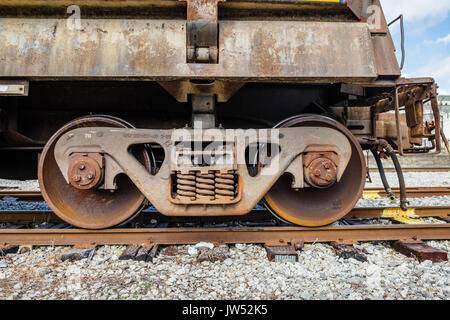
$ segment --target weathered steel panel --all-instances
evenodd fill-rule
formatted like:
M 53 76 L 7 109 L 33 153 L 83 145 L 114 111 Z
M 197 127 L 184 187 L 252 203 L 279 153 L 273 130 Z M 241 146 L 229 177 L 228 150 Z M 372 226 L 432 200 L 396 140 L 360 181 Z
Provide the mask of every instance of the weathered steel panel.
M 81 30 L 69 30 L 66 19 L 42 19 L 2 18 L 0 22 L 0 77 L 45 78 L 142 78 L 161 80 L 191 78 L 204 78 L 308 81 L 326 82 L 333 81 L 367 81 L 376 78 L 374 51 L 370 34 L 366 24 L 356 23 L 289 21 L 219 21 L 219 64 L 186 64 L 186 40 L 185 21 L 179 20 L 94 19 L 82 20 Z

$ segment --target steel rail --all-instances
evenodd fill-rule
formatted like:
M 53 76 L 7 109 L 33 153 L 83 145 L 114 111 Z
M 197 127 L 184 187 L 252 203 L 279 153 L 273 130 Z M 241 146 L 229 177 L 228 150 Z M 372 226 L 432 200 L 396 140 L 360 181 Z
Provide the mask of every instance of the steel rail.
M 361 207 L 355 208 L 347 215 L 342 219 L 352 220 L 357 219 L 409 217 L 409 218 L 428 217 L 450 218 L 450 207 L 446 206 L 439 207 L 433 206 L 431 207 L 420 207 L 410 208 L 405 212 L 397 207 Z M 247 215 L 241 216 L 207 217 L 170 217 L 162 215 L 156 212 L 146 212 L 144 211 L 133 220 L 134 222 L 149 223 L 151 219 L 155 219 L 161 222 L 183 223 L 210 222 L 251 221 L 260 221 L 266 219 L 275 219 L 268 211 L 253 211 Z M 28 211 L 0 211 L 0 223 L 30 224 L 31 223 L 62 223 L 63 221 L 50 211 L 36 211 L 30 210 Z
M 421 167 L 409 167 L 403 168 L 402 166 L 402 171 L 405 172 L 448 172 L 450 171 L 450 167 L 431 167 L 427 168 Z M 387 172 L 395 172 L 395 168 L 391 167 L 386 167 L 383 169 Z M 378 172 L 378 168 L 370 167 L 372 168 L 367 169 L 371 172 Z
M 420 197 L 443 196 L 450 196 L 450 187 L 410 187 L 406 189 L 407 197 L 413 198 Z M 387 195 L 386 191 L 382 188 L 364 188 L 364 193 L 368 194 L 372 193 L 380 196 L 381 197 L 386 197 Z M 393 191 L 398 197 L 400 193 L 399 188 L 392 188 Z
M 145 245 L 154 243 L 161 244 L 191 244 L 206 241 L 216 243 L 255 243 L 286 244 L 298 239 L 308 242 L 333 242 L 362 241 L 427 240 L 450 239 L 450 224 L 435 224 L 431 225 L 389 225 L 385 226 L 373 225 L 366 225 L 335 227 L 309 228 L 294 227 L 236 228 L 168 228 L 91 230 L 69 229 L 60 230 L 56 229 L 0 229 L 0 245 L 69 245 L 84 246 L 107 245 L 126 245 L 130 244 Z
M 42 195 L 40 191 L 30 191 L 10 190 L 6 190 L 0 189 L 0 198 L 5 197 L 15 197 L 21 199 L 19 200 L 28 201 L 44 201 L 42 197 Z
M 407 193 L 408 197 L 418 197 L 441 196 L 446 196 L 450 195 L 450 187 L 411 187 L 407 189 Z M 9 196 L 18 198 L 24 201 L 43 201 L 42 195 L 40 191 L 31 191 L 9 190 L 4 190 L 0 189 L 0 198 Z M 365 188 L 364 192 L 374 193 L 380 196 L 385 197 L 387 192 L 382 188 Z M 399 194 L 399 188 L 393 188 L 394 193 L 397 195 Z

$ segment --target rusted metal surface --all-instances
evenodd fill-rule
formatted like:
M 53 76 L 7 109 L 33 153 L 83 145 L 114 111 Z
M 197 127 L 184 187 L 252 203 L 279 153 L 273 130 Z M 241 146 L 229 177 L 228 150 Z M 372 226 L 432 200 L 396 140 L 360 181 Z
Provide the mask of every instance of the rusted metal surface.
M 313 82 L 338 82 L 373 81 L 377 77 L 370 34 L 367 25 L 359 23 L 286 21 L 219 21 L 219 64 L 186 64 L 186 33 L 184 20 L 82 19 L 82 30 L 68 30 L 66 19 L 44 19 L 0 18 L 0 29 L 0 73 L 1 77 L 47 78 L 58 79 L 115 78 L 167 80 L 197 78 L 271 81 L 276 80 L 289 80 Z
M 372 40 L 376 66 L 378 75 L 383 78 L 390 77 L 396 78 L 401 75 L 401 71 L 396 57 L 394 53 L 395 51 L 395 47 L 386 20 L 384 13 L 381 9 L 380 12 L 380 29 L 371 29 L 372 36 Z M 381 8 L 380 0 L 372 0 L 372 5 Z
M 405 145 L 411 146 L 415 142 L 422 143 L 422 139 L 418 141 L 411 138 L 409 134 L 409 130 L 406 123 L 406 118 L 405 114 L 400 114 L 400 134 L 398 133 L 396 123 L 396 118 L 395 114 L 389 113 L 381 113 L 375 115 L 375 125 L 376 129 L 375 136 L 378 137 L 383 137 L 384 139 L 388 139 L 396 144 L 397 144 L 399 140 L 399 136 L 401 135 L 402 141 Z
M 440 128 L 441 124 L 440 113 L 437 101 L 437 87 L 434 81 L 424 87 L 419 84 L 406 85 L 400 86 L 395 88 L 394 99 L 394 107 L 397 132 L 401 132 L 400 107 L 401 106 L 399 97 L 400 91 L 406 91 L 406 102 L 401 105 L 405 105 L 407 124 L 410 129 L 408 136 L 411 138 L 427 138 L 432 142 L 435 147 L 435 151 L 427 154 L 439 154 L 441 151 L 441 141 Z M 423 123 L 423 99 L 430 99 L 434 118 L 434 122 L 432 126 L 427 123 Z M 407 155 L 404 149 L 412 149 L 411 146 L 406 146 L 403 141 L 402 134 L 399 134 L 397 146 L 400 155 L 405 156 Z M 412 90 L 410 92 L 410 86 L 412 86 Z M 432 129 L 435 133 L 431 134 Z M 414 107 L 407 107 L 411 105 Z
M 379 96 L 371 98 L 375 116 L 374 124 L 376 137 L 389 139 L 394 142 L 396 148 L 401 156 L 406 156 L 411 154 L 422 155 L 440 154 L 441 150 L 441 124 L 440 113 L 437 101 L 437 86 L 432 78 L 425 78 L 409 79 L 399 78 L 393 91 L 389 90 Z M 423 112 L 423 106 L 426 101 L 431 101 L 434 120 L 430 122 L 424 121 Z M 433 147 L 423 146 L 423 139 L 428 139 L 431 143 Z M 405 113 L 400 110 L 401 106 L 405 106 Z M 389 111 L 394 111 L 393 114 L 385 113 Z
M 199 215 L 204 216 L 239 215 L 246 214 L 252 210 L 257 203 L 284 172 L 293 160 L 310 145 L 335 145 L 339 153 L 339 161 L 338 182 L 344 173 L 352 153 L 348 137 L 333 128 L 304 127 L 298 128 L 284 128 L 279 130 L 277 143 L 281 150 L 279 156 L 273 161 L 261 170 L 260 174 L 254 177 L 250 176 L 245 161 L 239 162 L 237 166 L 237 172 L 240 178 L 239 185 L 242 190 L 242 197 L 239 202 L 228 204 L 225 211 L 223 205 L 209 205 L 205 207 L 197 205 L 188 206 L 175 204 L 170 201 L 168 196 L 170 191 L 170 177 L 172 170 L 175 149 L 174 130 L 119 129 L 100 128 L 83 128 L 75 129 L 61 136 L 55 147 L 55 157 L 63 176 L 67 171 L 68 166 L 67 157 L 71 152 L 78 151 L 101 152 L 108 155 L 123 171 L 159 212 L 166 215 L 179 216 Z M 130 145 L 157 143 L 163 147 L 166 157 L 160 169 L 156 175 L 151 175 L 128 151 Z M 224 142 L 233 143 L 239 143 L 237 147 L 238 158 L 243 156 L 249 141 L 243 141 L 239 135 L 226 135 L 224 130 L 216 129 L 216 133 L 221 131 Z M 183 129 L 182 133 L 190 134 L 190 141 L 194 141 L 195 130 Z M 199 166 L 200 173 L 207 173 L 214 167 L 206 166 Z M 274 137 L 267 137 L 266 143 L 270 143 Z M 211 141 L 206 137 L 202 136 L 201 141 Z M 200 135 L 209 133 L 206 131 Z
M 446 251 L 434 248 L 429 246 L 422 242 L 397 241 L 393 244 L 393 248 L 397 251 L 407 256 L 417 258 L 421 262 L 426 260 L 430 260 L 433 262 L 441 262 L 448 261 L 448 254 Z
M 339 163 L 337 154 L 331 151 L 312 151 L 308 150 L 305 154 L 303 158 L 304 163 L 305 171 L 304 175 L 306 180 L 311 186 L 320 188 L 324 188 L 332 186 L 336 182 L 337 178 L 337 167 Z
M 92 189 L 98 186 L 101 182 L 104 174 L 103 168 L 104 158 L 99 154 L 73 154 L 70 158 L 70 162 L 68 172 L 69 181 L 71 185 L 78 189 L 84 189 L 82 190 Z
M 449 225 L 390 225 L 386 226 L 356 226 L 309 228 L 287 227 L 253 228 L 172 228 L 150 229 L 110 229 L 106 230 L 52 229 L 43 229 L 39 230 L 33 229 L 12 229 L 0 230 L 0 245 L 78 245 L 82 244 L 101 245 L 117 245 L 134 244 L 139 245 L 162 244 L 193 244 L 203 241 L 218 243 L 275 243 L 286 244 L 296 239 L 301 239 L 308 243 L 317 242 L 370 241 L 410 239 L 434 240 L 441 239 L 450 239 Z
M 350 131 L 359 138 L 361 137 L 368 136 L 370 137 L 373 136 L 373 115 L 371 107 L 348 107 L 347 110 L 347 119 L 345 122 Z M 343 112 L 343 109 L 338 107 L 339 108 L 332 108 L 338 112 Z

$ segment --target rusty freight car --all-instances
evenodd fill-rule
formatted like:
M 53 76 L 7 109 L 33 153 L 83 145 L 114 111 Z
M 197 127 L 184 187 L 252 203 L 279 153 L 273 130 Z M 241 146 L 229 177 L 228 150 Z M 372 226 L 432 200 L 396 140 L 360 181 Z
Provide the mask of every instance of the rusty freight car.
M 362 150 L 372 150 L 377 159 L 385 155 L 393 159 L 403 191 L 404 182 L 396 155 L 439 153 L 441 148 L 440 116 L 436 100 L 437 87 L 433 79 L 403 79 L 390 32 L 379 0 L 330 0 L 326 1 L 260 0 L 0 0 L 0 139 L 1 177 L 31 177 L 30 168 L 35 168 L 42 193 L 48 205 L 64 221 L 81 228 L 98 229 L 119 225 L 131 219 L 150 203 L 162 214 L 170 216 L 237 216 L 249 213 L 256 204 L 262 203 L 279 218 L 293 224 L 311 227 L 329 224 L 345 216 L 360 198 L 366 179 L 366 165 Z M 424 122 L 423 103 L 432 103 L 435 122 Z M 406 210 L 407 203 L 403 192 L 401 206 Z

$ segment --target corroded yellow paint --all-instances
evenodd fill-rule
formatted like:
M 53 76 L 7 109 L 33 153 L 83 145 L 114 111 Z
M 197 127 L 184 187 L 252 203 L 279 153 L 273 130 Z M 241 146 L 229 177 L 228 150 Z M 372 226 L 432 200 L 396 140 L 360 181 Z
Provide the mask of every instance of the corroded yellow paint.
M 387 208 L 383 210 L 382 218 L 397 218 L 401 217 L 406 218 L 415 218 L 419 217 L 415 212 L 415 208 L 410 208 L 409 207 L 407 211 L 404 211 L 400 208 Z
M 366 200 L 378 200 L 382 199 L 378 191 L 364 191 L 363 194 L 362 198 Z
M 404 224 L 410 224 L 414 225 L 421 224 L 426 224 L 426 222 L 420 219 L 414 219 L 407 217 L 406 217 L 400 216 L 402 217 L 398 217 L 394 218 L 394 220 Z

